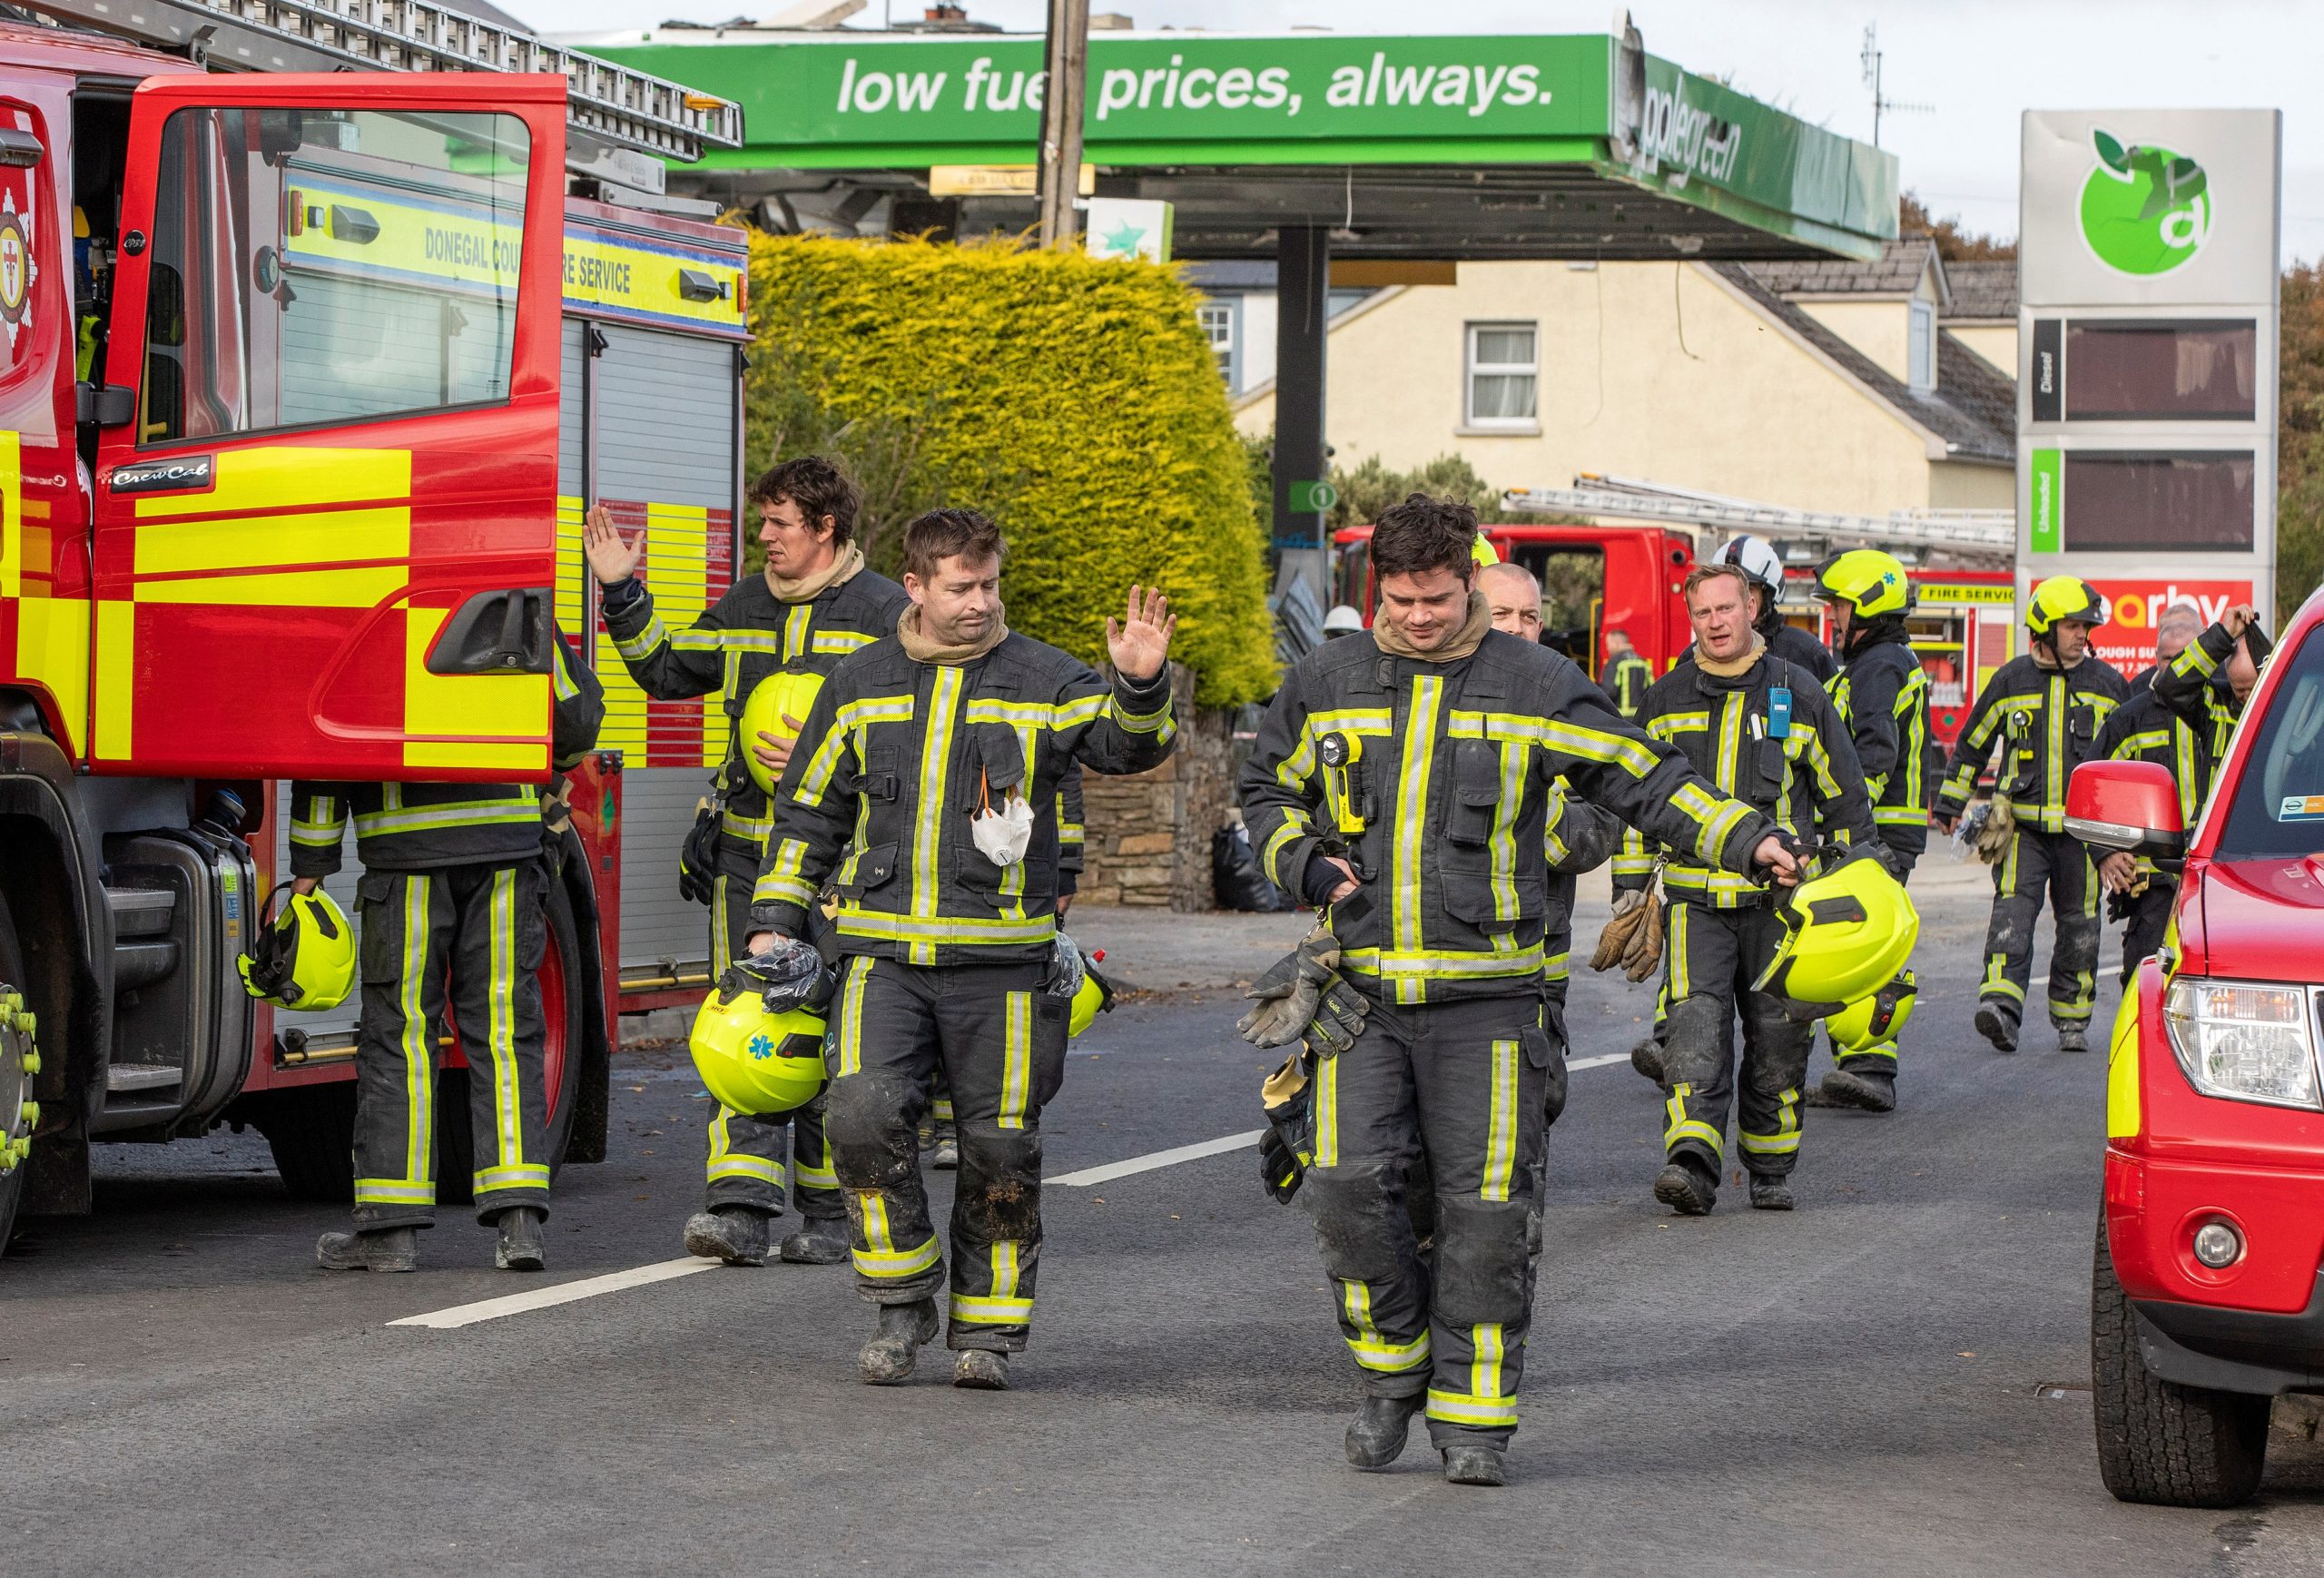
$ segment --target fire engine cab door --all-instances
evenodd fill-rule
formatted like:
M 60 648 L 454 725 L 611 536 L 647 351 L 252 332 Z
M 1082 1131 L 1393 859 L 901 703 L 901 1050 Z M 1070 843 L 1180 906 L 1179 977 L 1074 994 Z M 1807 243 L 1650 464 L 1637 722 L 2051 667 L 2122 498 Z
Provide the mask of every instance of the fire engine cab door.
M 439 781 L 546 778 L 551 725 L 566 87 L 562 76 L 473 74 L 284 74 L 157 79 L 135 93 L 103 387 L 84 396 L 101 423 L 94 482 L 92 757 L 98 770 L 176 774 Z

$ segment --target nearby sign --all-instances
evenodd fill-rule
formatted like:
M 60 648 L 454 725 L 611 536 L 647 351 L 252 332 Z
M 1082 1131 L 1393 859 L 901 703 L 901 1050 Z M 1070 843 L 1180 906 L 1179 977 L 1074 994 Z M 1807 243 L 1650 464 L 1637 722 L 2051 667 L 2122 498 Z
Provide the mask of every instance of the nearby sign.
M 2174 603 L 2191 604 L 2205 624 L 2215 622 L 2227 608 L 2252 600 L 2252 583 L 2247 579 L 2183 579 L 2168 576 L 2142 577 L 2103 577 L 2092 582 L 2108 605 L 2109 621 L 2093 632 L 2093 645 L 2098 655 L 2130 677 L 2155 662 L 2155 630 L 2164 611 Z
M 1110 259 L 1140 259 L 1154 262 L 1168 262 L 1171 253 L 1172 205 L 1166 202 L 1118 198 L 1092 197 L 1087 204 L 1085 246 L 1090 256 Z

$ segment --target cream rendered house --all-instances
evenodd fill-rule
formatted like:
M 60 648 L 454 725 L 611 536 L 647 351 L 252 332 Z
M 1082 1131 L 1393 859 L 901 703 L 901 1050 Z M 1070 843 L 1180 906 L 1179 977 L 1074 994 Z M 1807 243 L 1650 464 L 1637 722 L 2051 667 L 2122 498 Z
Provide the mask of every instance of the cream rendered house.
M 1910 507 L 2010 508 L 2014 495 L 2014 272 L 2006 277 L 2007 344 L 2001 339 L 2001 276 L 1980 273 L 1976 319 L 1952 325 L 1955 299 L 1933 242 L 1922 236 L 1890 243 L 1879 261 L 1773 264 L 1509 262 L 1462 263 L 1454 284 L 1388 287 L 1335 315 L 1330 330 L 1326 433 L 1342 467 L 1375 454 L 1400 469 L 1457 451 L 1496 487 L 1564 487 L 1587 471 L 1797 508 L 1876 514 Z M 1272 427 L 1272 383 L 1259 382 L 1236 396 L 1237 425 L 1254 434 Z

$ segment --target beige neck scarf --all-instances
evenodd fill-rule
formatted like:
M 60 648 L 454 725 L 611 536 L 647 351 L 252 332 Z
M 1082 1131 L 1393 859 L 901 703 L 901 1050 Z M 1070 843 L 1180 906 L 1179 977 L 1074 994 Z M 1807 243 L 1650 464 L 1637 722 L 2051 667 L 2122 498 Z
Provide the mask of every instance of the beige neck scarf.
M 824 591 L 845 583 L 865 568 L 861 546 L 852 542 L 822 570 L 796 579 L 788 579 L 777 577 L 770 565 L 764 573 L 767 585 L 776 600 L 787 604 L 810 602 Z
M 997 616 L 985 636 L 977 642 L 945 646 L 922 633 L 920 604 L 911 604 L 901 615 L 896 633 L 909 657 L 919 663 L 954 665 L 969 662 L 984 656 L 999 646 L 1009 635 L 1004 616 Z
M 1431 664 L 1449 663 L 1472 656 L 1492 627 L 1490 607 L 1482 594 L 1472 590 L 1462 627 L 1442 646 L 1427 652 L 1416 651 L 1384 616 L 1384 610 L 1376 612 L 1372 631 L 1378 647 L 1392 656 Z
M 1755 634 L 1750 646 L 1746 653 L 1733 659 L 1724 661 L 1713 659 L 1699 644 L 1694 654 L 1694 660 L 1699 671 L 1716 677 L 1735 678 L 1748 673 L 1767 651 L 1764 638 Z

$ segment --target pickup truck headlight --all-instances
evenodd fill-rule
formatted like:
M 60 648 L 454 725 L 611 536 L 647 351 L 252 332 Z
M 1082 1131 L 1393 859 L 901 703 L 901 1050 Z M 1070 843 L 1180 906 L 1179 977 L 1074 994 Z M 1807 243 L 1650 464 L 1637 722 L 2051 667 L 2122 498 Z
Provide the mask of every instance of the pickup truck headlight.
M 2196 1090 L 2210 1096 L 2291 1107 L 2319 1109 L 2319 1090 L 2308 989 L 2298 986 L 2197 978 L 2175 980 L 2169 985 L 2164 1002 L 2164 1024 L 2173 1054 Z

